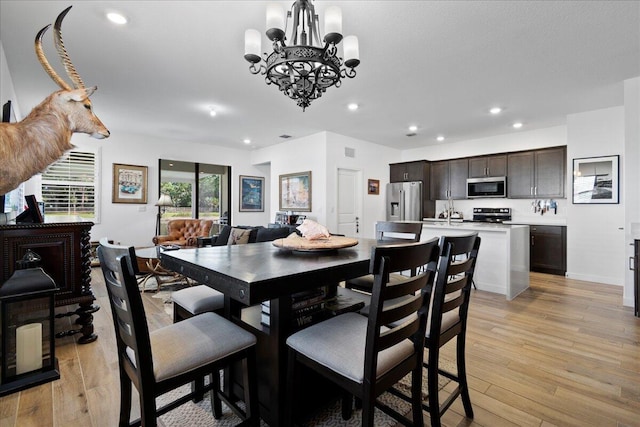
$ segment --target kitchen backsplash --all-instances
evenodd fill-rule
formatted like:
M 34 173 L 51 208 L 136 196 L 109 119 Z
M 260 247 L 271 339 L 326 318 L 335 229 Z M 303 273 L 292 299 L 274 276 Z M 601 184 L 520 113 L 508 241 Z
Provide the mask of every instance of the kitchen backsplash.
M 551 199 L 557 203 L 556 214 L 552 209 L 542 214 L 533 210 L 532 205 L 534 200 L 526 199 L 489 198 L 485 199 L 459 200 L 453 200 L 454 211 L 461 212 L 464 218 L 470 220 L 473 218 L 473 208 L 499 208 L 504 207 L 512 209 L 512 222 L 543 224 L 545 223 L 554 224 L 566 224 L 566 215 L 567 199 Z M 440 200 L 436 202 L 436 216 L 446 210 L 447 200 Z M 543 203 L 546 199 L 538 199 Z

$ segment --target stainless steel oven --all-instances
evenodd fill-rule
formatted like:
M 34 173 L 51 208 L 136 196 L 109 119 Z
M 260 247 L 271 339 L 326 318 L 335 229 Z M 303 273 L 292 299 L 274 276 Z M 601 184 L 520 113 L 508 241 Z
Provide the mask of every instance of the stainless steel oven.
M 476 222 L 502 223 L 502 222 L 511 220 L 511 208 L 473 208 L 473 221 Z

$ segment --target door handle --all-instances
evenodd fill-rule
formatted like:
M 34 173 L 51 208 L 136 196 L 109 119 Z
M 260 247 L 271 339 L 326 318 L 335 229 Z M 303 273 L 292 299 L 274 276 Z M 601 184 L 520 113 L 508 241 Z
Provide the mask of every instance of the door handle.
M 635 271 L 635 258 L 633 257 L 629 257 L 629 269 L 633 271 Z
M 534 246 L 535 244 L 535 236 L 531 236 L 531 246 Z

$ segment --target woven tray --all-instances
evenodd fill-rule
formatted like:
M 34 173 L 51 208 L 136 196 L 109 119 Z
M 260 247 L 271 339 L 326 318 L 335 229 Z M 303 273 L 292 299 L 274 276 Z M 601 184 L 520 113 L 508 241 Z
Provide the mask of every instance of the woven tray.
M 327 251 L 350 247 L 357 245 L 358 241 L 357 239 L 340 236 L 331 236 L 325 239 L 309 240 L 293 233 L 286 238 L 277 239 L 273 241 L 273 245 L 282 249 L 313 252 L 314 251 Z

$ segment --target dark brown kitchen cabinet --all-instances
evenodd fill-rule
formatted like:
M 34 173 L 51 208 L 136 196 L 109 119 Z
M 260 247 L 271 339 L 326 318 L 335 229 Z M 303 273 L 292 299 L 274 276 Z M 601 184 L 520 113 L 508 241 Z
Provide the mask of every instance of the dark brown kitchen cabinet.
M 507 154 L 501 154 L 499 155 L 493 155 L 469 158 L 468 173 L 468 178 L 497 177 L 507 175 Z
M 454 199 L 466 199 L 466 181 L 468 177 L 468 167 L 469 163 L 466 157 L 461 159 L 457 159 L 433 162 L 431 164 L 431 180 L 430 191 L 432 200 L 445 200 L 449 198 Z
M 409 162 L 390 164 L 390 182 L 399 182 L 420 181 L 427 182 L 429 177 L 429 165 L 427 161 L 412 161 L 414 162 Z
M 423 217 L 433 218 L 435 214 L 435 203 L 430 196 L 430 174 L 431 166 L 429 161 L 421 160 L 417 161 L 390 164 L 390 182 L 402 182 L 419 181 L 423 183 L 422 187 L 423 197 Z
M 530 271 L 559 275 L 565 275 L 566 269 L 566 226 L 531 225 L 530 228 Z
M 632 260 L 633 261 L 634 279 L 634 314 L 636 317 L 640 317 L 640 240 L 634 240 L 634 256 Z
M 509 153 L 507 157 L 508 164 L 507 169 L 508 173 L 507 185 L 509 198 L 565 198 L 566 164 L 566 147 L 555 147 L 555 148 L 521 152 Z

